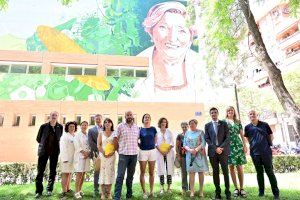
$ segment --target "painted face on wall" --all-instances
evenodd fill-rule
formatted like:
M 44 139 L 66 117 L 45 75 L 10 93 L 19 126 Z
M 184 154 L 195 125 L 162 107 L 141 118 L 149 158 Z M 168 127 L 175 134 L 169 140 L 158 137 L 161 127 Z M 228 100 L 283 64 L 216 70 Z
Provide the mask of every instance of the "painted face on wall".
M 166 56 L 169 58 L 177 58 L 180 56 L 184 55 L 186 51 L 190 48 L 191 44 L 191 34 L 189 30 L 186 26 L 186 22 L 184 17 L 180 13 L 166 12 L 160 21 L 153 27 L 152 32 L 152 38 L 157 51 L 157 52 Z

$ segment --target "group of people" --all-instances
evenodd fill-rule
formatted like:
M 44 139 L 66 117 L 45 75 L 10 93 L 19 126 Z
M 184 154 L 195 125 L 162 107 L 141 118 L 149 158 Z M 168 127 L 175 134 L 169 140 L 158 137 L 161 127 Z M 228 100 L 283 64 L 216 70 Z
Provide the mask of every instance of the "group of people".
M 71 195 L 78 199 L 84 195 L 82 188 L 86 172 L 90 171 L 90 159 L 100 159 L 101 166 L 99 170 L 94 170 L 94 196 L 100 196 L 99 183 L 101 187 L 101 199 L 121 199 L 123 181 L 127 170 L 126 185 L 127 190 L 126 198 L 133 198 L 132 184 L 137 162 L 139 160 L 140 172 L 140 182 L 144 199 L 155 196 L 154 191 L 154 183 L 155 165 L 157 165 L 157 174 L 159 178 L 161 196 L 166 192 L 172 192 L 171 186 L 174 173 L 174 166 L 181 167 L 182 183 L 182 192 L 184 196 L 189 189 L 191 197 L 195 197 L 195 174 L 198 173 L 199 179 L 199 197 L 204 197 L 203 189 L 205 172 L 209 171 L 208 157 L 213 170 L 213 180 L 215 187 L 215 199 L 221 199 L 221 191 L 219 173 L 220 165 L 224 176 L 226 199 L 231 199 L 229 176 L 229 170 L 235 189 L 232 193 L 234 197 L 246 197 L 247 193 L 244 189 L 244 181 L 243 166 L 247 161 L 245 155 L 248 151 L 246 140 L 250 145 L 250 152 L 257 174 L 259 196 L 264 196 L 265 189 L 264 182 L 264 169 L 271 183 L 274 199 L 279 199 L 279 191 L 276 178 L 273 171 L 271 146 L 273 138 L 272 131 L 267 123 L 258 120 L 258 114 L 254 109 L 249 112 L 250 123 L 243 130 L 241 122 L 237 119 L 235 109 L 231 106 L 226 109 L 226 116 L 224 120 L 219 120 L 219 111 L 214 107 L 210 109 L 211 122 L 205 124 L 204 132 L 197 127 L 198 121 L 194 119 L 181 123 L 182 133 L 178 134 L 175 142 L 173 133 L 168 128 L 168 120 L 164 117 L 159 119 L 157 128 L 151 125 L 151 118 L 150 114 L 144 114 L 142 118 L 143 127 L 139 127 L 135 124 L 133 114 L 130 110 L 125 113 L 126 121 L 121 123 L 115 128 L 112 120 L 107 118 L 102 122 L 102 116 L 99 114 L 95 116 L 96 125 L 88 130 L 88 122 L 84 121 L 80 123 L 80 131 L 77 131 L 77 123 L 73 121 L 66 123 L 65 128 L 57 122 L 58 113 L 53 111 L 50 115 L 50 121 L 40 127 L 37 138 L 39 144 L 38 153 L 38 173 L 36 179 L 36 198 L 41 198 L 43 190 L 43 179 L 46 163 L 50 159 L 50 171 L 47 189 L 47 196 L 51 196 L 55 179 L 58 157 L 60 161 L 62 193 L 63 199 Z M 75 193 L 69 188 L 73 171 L 76 175 Z M 148 194 L 145 184 L 145 174 L 148 165 L 150 190 Z M 115 165 L 117 158 L 118 153 L 117 175 L 115 175 Z M 114 198 L 111 191 L 112 184 L 115 184 Z

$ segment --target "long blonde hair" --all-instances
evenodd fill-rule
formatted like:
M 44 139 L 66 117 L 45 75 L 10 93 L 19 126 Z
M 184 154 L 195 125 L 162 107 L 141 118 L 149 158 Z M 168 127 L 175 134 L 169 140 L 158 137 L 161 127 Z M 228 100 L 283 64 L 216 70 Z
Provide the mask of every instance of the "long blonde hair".
M 228 111 L 232 109 L 234 112 L 233 119 L 235 123 L 240 124 L 241 123 L 239 119 L 237 117 L 235 109 L 233 106 L 229 106 L 226 110 L 226 120 L 228 117 Z

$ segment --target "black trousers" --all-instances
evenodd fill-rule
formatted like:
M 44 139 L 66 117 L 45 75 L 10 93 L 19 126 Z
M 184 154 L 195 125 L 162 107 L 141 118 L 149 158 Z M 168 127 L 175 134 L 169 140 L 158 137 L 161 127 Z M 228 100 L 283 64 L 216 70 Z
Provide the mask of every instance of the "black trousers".
M 209 157 L 209 159 L 213 169 L 213 179 L 215 187 L 215 192 L 217 196 L 221 195 L 220 179 L 219 174 L 219 165 L 221 165 L 222 170 L 224 178 L 225 186 L 225 192 L 226 196 L 230 196 L 230 184 L 229 180 L 228 163 L 228 156 L 226 155 L 215 154 L 215 156 L 211 157 Z
M 258 155 L 251 155 L 257 174 L 257 179 L 259 188 L 259 192 L 260 194 L 264 194 L 265 189 L 264 178 L 264 169 L 269 179 L 272 190 L 273 195 L 275 196 L 279 196 L 279 190 L 277 184 L 277 180 L 274 173 L 273 169 L 272 160 L 272 155 L 262 155 L 264 156 Z
M 36 178 L 36 193 L 42 194 L 43 190 L 43 179 L 46 166 L 48 159 L 50 160 L 50 172 L 48 180 L 47 191 L 52 191 L 55 180 L 57 164 L 58 160 L 58 153 L 55 154 L 50 156 L 48 155 L 43 155 L 38 157 L 38 163 L 37 170 L 38 172 Z

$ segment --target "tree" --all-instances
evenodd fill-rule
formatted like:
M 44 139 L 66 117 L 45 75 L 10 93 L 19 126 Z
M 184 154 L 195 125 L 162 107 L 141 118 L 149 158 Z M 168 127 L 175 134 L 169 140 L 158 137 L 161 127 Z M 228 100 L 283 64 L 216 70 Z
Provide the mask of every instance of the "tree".
M 299 107 L 295 102 L 285 86 L 281 72 L 274 63 L 267 50 L 258 26 L 255 20 L 249 4 L 249 0 L 229 0 L 201 1 L 192 0 L 188 3 L 201 8 L 200 17 L 203 18 L 207 31 L 204 35 L 205 43 L 208 48 L 207 51 L 208 71 L 214 71 L 215 62 L 220 54 L 221 53 L 225 54 L 229 59 L 232 62 L 237 60 L 237 56 L 239 52 L 238 45 L 244 35 L 244 30 L 245 24 L 248 31 L 252 36 L 255 44 L 255 56 L 257 60 L 264 68 L 267 72 L 272 84 L 272 88 L 285 112 L 289 114 L 293 120 L 293 125 L 296 132 L 295 138 L 297 144 L 299 143 L 300 127 L 300 111 Z M 294 14 L 298 13 L 300 5 L 299 0 L 290 0 L 289 3 Z

